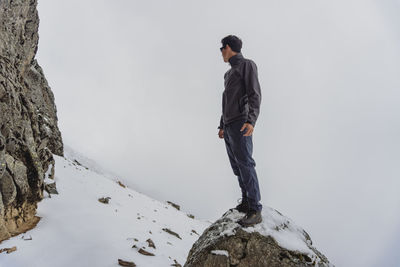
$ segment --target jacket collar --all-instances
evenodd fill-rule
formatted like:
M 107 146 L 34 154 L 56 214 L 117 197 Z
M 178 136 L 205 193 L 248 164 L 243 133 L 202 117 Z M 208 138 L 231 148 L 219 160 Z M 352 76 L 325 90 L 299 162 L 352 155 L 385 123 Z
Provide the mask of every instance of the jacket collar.
M 229 62 L 231 66 L 235 66 L 239 64 L 242 59 L 244 58 L 241 52 L 238 53 L 230 58 L 229 57 Z

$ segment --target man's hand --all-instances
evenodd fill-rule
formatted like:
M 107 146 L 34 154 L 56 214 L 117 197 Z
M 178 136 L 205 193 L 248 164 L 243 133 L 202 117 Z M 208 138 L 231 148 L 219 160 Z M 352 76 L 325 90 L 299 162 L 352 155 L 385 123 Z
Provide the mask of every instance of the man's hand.
M 219 138 L 222 138 L 220 139 L 224 138 L 224 130 L 222 129 L 220 129 L 218 133 Z
M 242 130 L 247 129 L 244 135 L 242 136 L 248 136 L 252 135 L 252 134 L 254 130 L 254 128 L 252 124 L 248 123 L 244 123 L 244 124 L 241 129 L 240 131 L 244 131 Z

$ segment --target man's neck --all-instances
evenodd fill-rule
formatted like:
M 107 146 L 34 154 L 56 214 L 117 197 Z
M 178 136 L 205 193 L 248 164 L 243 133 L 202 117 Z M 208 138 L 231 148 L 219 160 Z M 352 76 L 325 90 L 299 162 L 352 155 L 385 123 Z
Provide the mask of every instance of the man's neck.
M 242 52 L 235 52 L 235 54 L 228 59 L 230 60 L 228 60 L 231 66 L 233 66 L 239 63 L 239 62 L 243 57 L 241 53 Z
M 238 54 L 237 52 L 233 52 L 233 50 L 229 58 L 228 57 L 228 62 L 230 59 L 231 58 Z

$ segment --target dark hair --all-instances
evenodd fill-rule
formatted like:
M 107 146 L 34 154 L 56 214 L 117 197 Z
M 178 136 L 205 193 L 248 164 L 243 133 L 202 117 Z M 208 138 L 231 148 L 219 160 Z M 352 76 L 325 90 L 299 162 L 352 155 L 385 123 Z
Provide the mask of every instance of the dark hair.
M 236 36 L 234 35 L 229 35 L 225 37 L 221 40 L 221 42 L 224 48 L 227 44 L 228 44 L 234 52 L 241 52 L 242 44 L 242 40 Z

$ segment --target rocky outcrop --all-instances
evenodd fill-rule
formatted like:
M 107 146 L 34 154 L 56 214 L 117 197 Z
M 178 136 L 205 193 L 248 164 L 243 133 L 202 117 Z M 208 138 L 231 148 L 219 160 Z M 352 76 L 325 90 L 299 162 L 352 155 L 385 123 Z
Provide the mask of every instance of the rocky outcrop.
M 39 21 L 37 9 L 37 0 L 0 0 L 0 156 L 0 241 L 27 230 L 35 225 L 39 218 L 35 216 L 38 201 L 43 198 L 44 180 L 46 174 L 50 179 L 54 174 L 54 161 L 52 153 L 63 156 L 63 145 L 60 132 L 57 125 L 56 107 L 53 94 L 35 57 L 38 46 L 38 29 Z
M 328 259 L 312 246 L 312 242 L 310 236 L 301 228 L 295 225 L 291 220 L 272 208 L 264 207 L 262 214 L 263 218 L 263 222 L 253 227 L 243 228 L 235 222 L 245 215 L 235 210 L 227 212 L 218 220 L 205 230 L 198 240 L 194 244 L 188 255 L 187 260 L 184 266 L 189 267 L 230 267 L 234 266 L 241 267 L 267 267 L 334 266 L 329 263 Z

